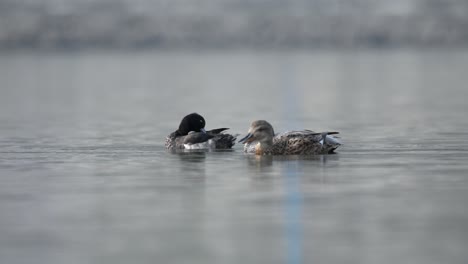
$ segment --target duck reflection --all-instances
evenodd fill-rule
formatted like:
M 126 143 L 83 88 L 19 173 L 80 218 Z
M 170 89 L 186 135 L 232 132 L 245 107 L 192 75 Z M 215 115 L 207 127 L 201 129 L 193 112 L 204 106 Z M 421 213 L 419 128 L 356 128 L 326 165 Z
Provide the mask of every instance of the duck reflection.
M 174 156 L 175 154 L 179 159 L 179 166 L 177 166 L 179 173 L 177 173 L 185 178 L 195 179 L 193 178 L 202 179 L 206 176 L 206 160 L 207 150 L 184 150 L 182 151 L 173 152 Z
M 323 164 L 327 163 L 327 161 L 331 160 L 335 160 L 339 157 L 338 156 L 337 154 L 327 154 L 323 155 L 295 155 L 279 156 L 275 156 L 275 160 L 282 161 L 316 161 Z
M 204 162 L 206 159 L 206 150 L 194 150 L 190 151 L 182 151 L 174 152 L 174 154 L 178 156 L 181 161 L 186 162 L 193 163 L 197 163 Z
M 246 158 L 248 165 L 257 168 L 263 168 L 273 166 L 274 162 L 297 161 L 299 162 L 304 161 L 303 163 L 304 165 L 309 164 L 313 164 L 318 165 L 316 164 L 324 165 L 331 161 L 335 161 L 339 160 L 339 155 L 335 154 L 330 154 L 326 155 L 280 155 L 276 156 L 268 155 L 246 155 Z M 315 161 L 312 163 L 306 162 L 308 161 Z
M 273 156 L 253 155 L 247 155 L 245 156 L 249 166 L 261 169 L 262 168 L 268 167 L 272 166 L 273 162 Z
M 260 155 L 245 155 L 245 159 L 247 163 L 247 168 L 252 179 L 266 181 L 274 181 L 284 176 L 284 170 L 292 171 L 304 175 L 304 180 L 320 183 L 326 182 L 327 168 L 335 167 L 339 166 L 339 155 L 329 155 L 311 155 L 307 156 L 301 155 L 278 156 Z

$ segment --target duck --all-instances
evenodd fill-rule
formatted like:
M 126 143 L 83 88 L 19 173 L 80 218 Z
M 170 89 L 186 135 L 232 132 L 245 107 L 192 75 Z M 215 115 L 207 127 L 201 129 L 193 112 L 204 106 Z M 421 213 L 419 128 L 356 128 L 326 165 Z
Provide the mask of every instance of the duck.
M 264 120 L 257 120 L 252 122 L 247 135 L 238 142 L 244 144 L 244 152 L 249 153 L 254 153 L 257 155 L 305 155 L 328 154 L 334 153 L 334 152 L 341 144 L 338 137 L 332 136 L 340 133 L 338 132 L 322 132 L 318 133 L 310 130 L 293 131 L 289 131 L 275 135 L 273 127 L 270 123 Z
M 166 137 L 165 145 L 166 149 L 174 150 L 179 149 L 231 149 L 234 145 L 236 140 L 236 136 L 222 132 L 230 128 L 219 128 L 206 131 L 205 128 L 206 122 L 204 117 L 197 113 L 192 113 L 185 116 L 181 121 L 178 129 L 173 132 Z

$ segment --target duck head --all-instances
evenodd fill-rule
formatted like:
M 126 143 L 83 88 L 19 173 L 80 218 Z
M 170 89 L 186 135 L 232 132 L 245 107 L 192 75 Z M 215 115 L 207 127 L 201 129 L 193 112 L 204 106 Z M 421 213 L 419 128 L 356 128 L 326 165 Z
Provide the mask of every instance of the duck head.
M 251 125 L 246 136 L 240 140 L 239 139 L 239 143 L 245 143 L 243 144 L 254 142 L 252 141 L 257 141 L 261 144 L 267 145 L 271 145 L 273 141 L 274 133 L 273 126 L 272 128 L 271 124 L 264 120 L 257 120 L 251 123 Z
M 206 133 L 205 128 L 205 119 L 200 115 L 196 113 L 191 113 L 183 118 L 179 126 L 178 131 L 180 135 L 186 135 L 190 132 L 192 131 L 197 132 L 201 132 Z

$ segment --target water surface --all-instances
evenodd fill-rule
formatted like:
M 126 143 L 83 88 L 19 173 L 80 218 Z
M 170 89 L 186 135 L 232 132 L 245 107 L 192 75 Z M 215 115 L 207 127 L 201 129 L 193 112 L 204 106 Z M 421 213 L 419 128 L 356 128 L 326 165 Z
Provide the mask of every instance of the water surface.
M 377 51 L 350 52 L 317 51 L 263 52 L 243 51 L 221 52 L 100 52 L 36 54 L 32 53 L 0 54 L 0 263 L 376 263 L 466 263 L 468 241 L 468 124 L 467 83 L 468 51 Z M 239 144 L 231 151 L 176 153 L 165 152 L 164 137 L 176 129 L 181 118 L 194 110 L 205 116 L 208 128 L 229 126 L 232 133 L 244 134 L 254 119 L 267 119 L 278 132 L 290 129 L 339 130 L 345 144 L 336 155 L 303 157 L 259 157 L 244 155 Z

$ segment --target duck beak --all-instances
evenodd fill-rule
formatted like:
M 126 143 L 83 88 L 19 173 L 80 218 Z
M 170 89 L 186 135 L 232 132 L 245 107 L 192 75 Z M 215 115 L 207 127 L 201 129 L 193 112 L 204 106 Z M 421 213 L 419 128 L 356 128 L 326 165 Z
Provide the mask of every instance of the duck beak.
M 240 143 L 248 143 L 253 141 L 253 134 L 249 133 L 246 136 L 238 141 Z
M 200 131 L 205 134 L 206 134 L 206 130 L 203 128 L 200 129 Z

